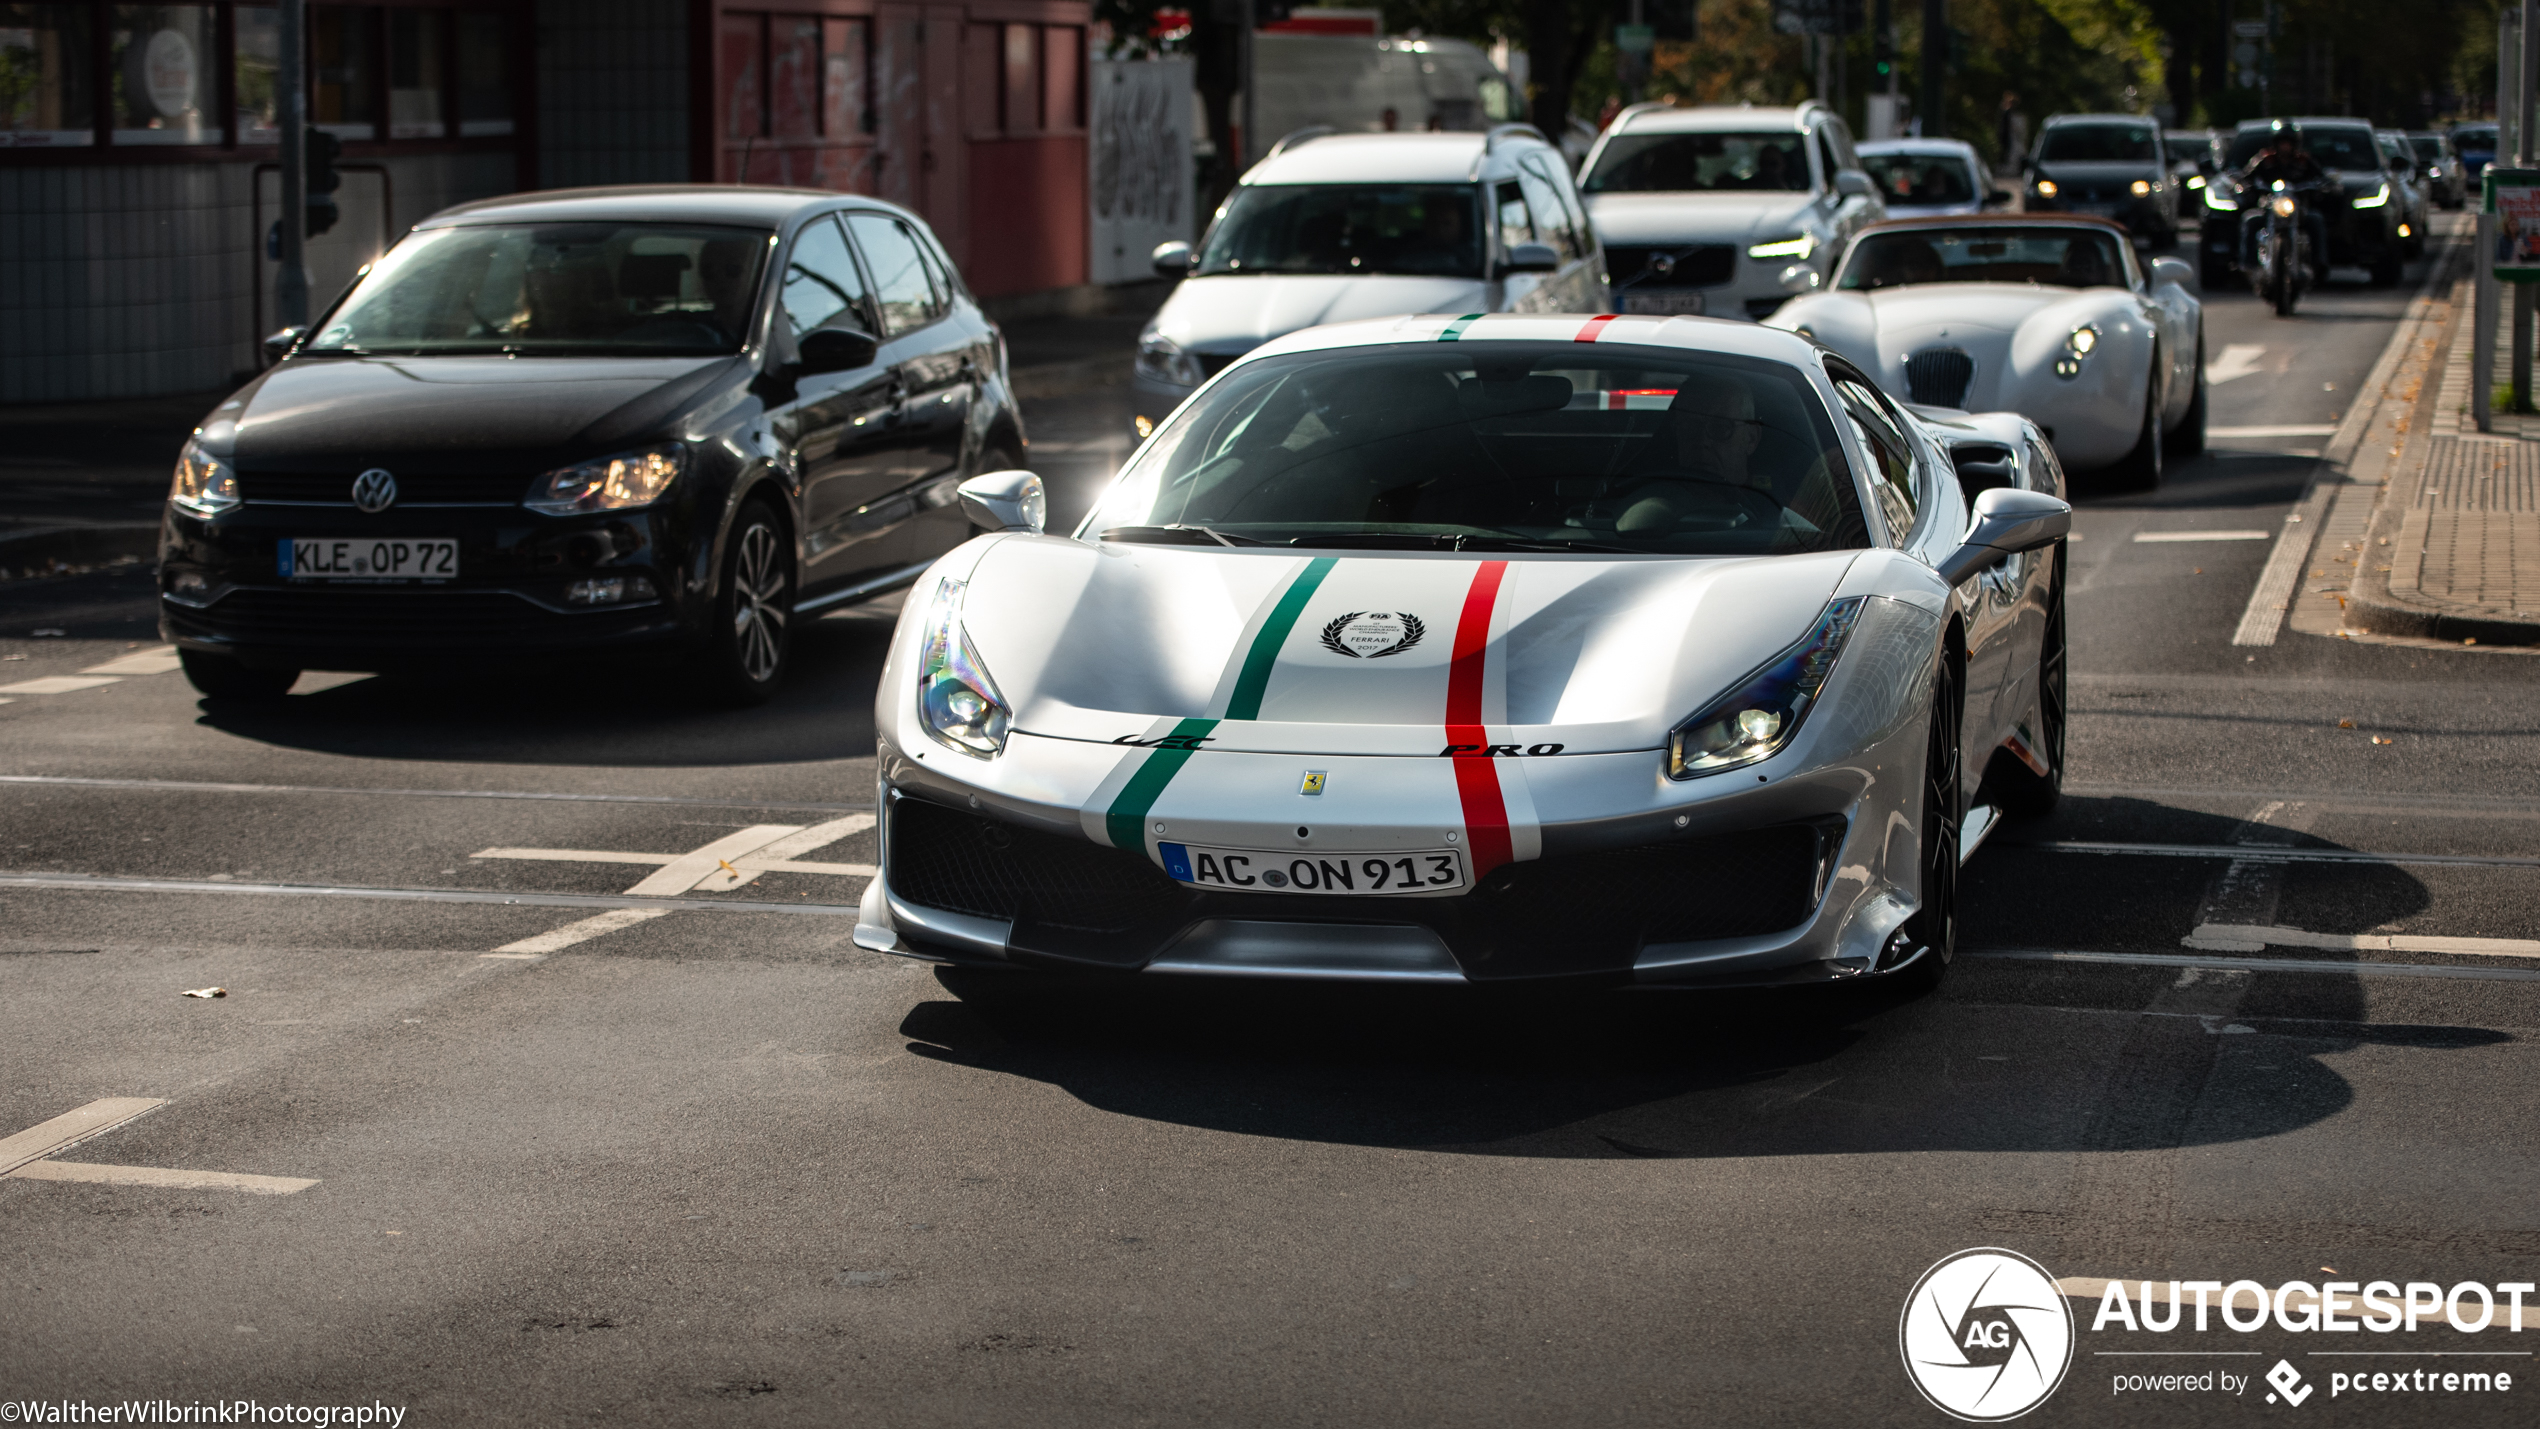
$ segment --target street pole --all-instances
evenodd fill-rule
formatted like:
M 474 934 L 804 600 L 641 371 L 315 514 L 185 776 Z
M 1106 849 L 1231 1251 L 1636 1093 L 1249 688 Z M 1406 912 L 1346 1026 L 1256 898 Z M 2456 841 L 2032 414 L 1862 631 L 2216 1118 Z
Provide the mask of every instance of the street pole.
M 275 313 L 280 327 L 303 325 L 309 320 L 309 290 L 305 264 L 306 152 L 305 53 L 305 0 L 280 0 L 278 15 L 278 54 L 275 78 L 276 121 L 280 138 L 280 167 L 279 266 L 275 281 Z
M 2514 167 L 2524 170 L 2534 166 L 2534 72 L 2540 69 L 2540 0 L 2522 0 L 2520 8 L 2520 61 L 2514 93 L 2517 134 Z M 2516 414 L 2532 412 L 2533 327 L 2535 288 L 2528 282 L 2515 282 L 2512 295 L 2511 405 Z
M 1256 24 L 1256 0 L 1242 0 L 1240 7 L 1240 29 L 1238 63 L 1241 100 L 1237 163 L 1234 170 L 1238 176 L 1248 170 L 1254 153 L 1262 151 L 1255 134 L 1256 113 L 1255 56 L 1254 32 Z
M 2474 227 L 2472 367 L 2472 413 L 2477 430 L 2489 433 L 2493 428 L 2494 356 L 2500 304 L 2499 284 L 2494 275 L 2494 246 L 2497 229 L 2497 217 L 2489 212 L 2482 196 Z M 2496 163 L 2519 147 L 2515 119 L 2522 56 L 2521 29 L 2517 10 L 2500 7 L 2497 19 L 2497 68 L 2495 110 L 2500 129 Z
M 1943 70 L 1948 61 L 1949 36 L 1946 0 L 1923 0 L 1923 27 L 1918 104 L 1921 136 L 1927 138 L 1946 137 L 1946 127 L 1942 114 Z

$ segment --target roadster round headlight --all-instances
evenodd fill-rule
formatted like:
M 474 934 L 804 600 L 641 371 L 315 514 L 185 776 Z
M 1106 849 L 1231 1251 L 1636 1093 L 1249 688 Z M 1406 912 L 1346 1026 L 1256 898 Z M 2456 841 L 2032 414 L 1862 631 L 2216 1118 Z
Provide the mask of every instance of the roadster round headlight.
M 2279 195 L 2271 199 L 2269 206 L 2274 213 L 2280 216 L 2291 217 L 2296 213 L 2298 205 L 2295 199 L 2288 195 Z

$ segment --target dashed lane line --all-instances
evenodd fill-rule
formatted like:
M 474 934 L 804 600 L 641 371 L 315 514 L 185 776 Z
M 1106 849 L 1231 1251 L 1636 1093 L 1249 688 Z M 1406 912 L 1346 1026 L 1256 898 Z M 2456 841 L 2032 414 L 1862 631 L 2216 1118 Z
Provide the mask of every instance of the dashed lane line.
M 154 648 L 134 651 L 120 657 L 84 669 L 82 673 L 91 675 L 128 676 L 162 674 L 181 669 L 181 661 L 175 646 L 160 646 Z
M 120 682 L 116 677 L 80 675 L 41 677 L 0 686 L 0 693 L 15 695 L 47 695 L 77 692 Z
M 2269 533 L 2262 530 L 2192 530 L 2188 531 L 2138 531 L 2131 538 L 2135 544 L 2166 544 L 2224 542 L 2262 541 L 2269 539 Z
M 2207 427 L 2207 438 L 2238 439 L 2308 437 L 2327 437 L 2336 434 L 2339 428 L 2336 424 L 2217 426 Z
M 2236 951 L 2253 950 L 2270 946 L 2301 947 L 2327 950 L 2409 952 L 2467 956 L 2540 959 L 2540 940 L 2458 937 L 2396 933 L 2339 934 L 2316 932 L 2275 925 L 2238 924 L 2200 921 L 2182 944 L 2189 947 Z
M 493 958 L 533 959 L 615 931 L 665 916 L 675 909 L 663 908 L 621 908 L 598 914 L 541 934 L 515 941 L 481 957 Z
M 1959 956 L 1978 961 L 2030 961 L 2077 964 L 2099 964 L 2240 972 L 2416 977 L 2439 980 L 2499 981 L 2540 981 L 2540 970 L 2387 962 L 2225 957 L 2103 951 L 2000 948 L 1961 950 Z
M 0 774 L 0 785 L 46 786 L 125 789 L 164 792 L 205 792 L 262 795 L 322 795 L 472 799 L 513 801 L 620 804 L 727 809 L 758 809 L 789 812 L 838 813 L 872 810 L 869 802 L 798 802 L 676 796 L 520 791 L 281 785 L 230 782 L 50 775 Z
M 130 893 L 211 894 L 328 898 L 506 906 L 605 909 L 626 908 L 664 908 L 665 899 L 624 895 L 509 893 L 501 891 L 293 884 L 125 877 L 110 875 L 9 873 L 0 873 L 0 888 L 34 888 Z M 858 912 L 857 904 L 680 899 L 672 907 L 706 911 L 854 917 Z
M 48 1158 L 167 1104 L 164 1098 L 109 1098 L 95 1101 L 0 1141 L 0 1179 L 146 1186 L 177 1189 L 227 1189 L 267 1195 L 291 1194 L 317 1184 L 317 1180 L 180 1169 L 59 1162 Z
M 67 1149 L 84 1140 L 124 1124 L 165 1104 L 165 1099 L 125 1097 L 97 1100 L 0 1140 L 0 1174 L 11 1172 L 26 1164 Z

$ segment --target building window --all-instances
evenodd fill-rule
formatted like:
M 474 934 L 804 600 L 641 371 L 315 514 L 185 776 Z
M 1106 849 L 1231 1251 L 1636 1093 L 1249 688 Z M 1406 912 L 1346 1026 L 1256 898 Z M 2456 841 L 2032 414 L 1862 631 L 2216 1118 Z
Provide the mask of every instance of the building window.
M 767 123 L 766 100 L 762 82 L 765 43 L 763 14 L 726 13 L 720 19 L 718 42 L 718 90 L 723 108 L 721 130 L 725 138 L 738 140 L 765 136 Z
M 234 12 L 234 36 L 233 86 L 237 115 L 237 141 L 242 144 L 270 144 L 278 142 L 279 133 L 276 112 L 276 75 L 279 51 L 279 32 L 276 11 L 269 7 L 239 6 Z
M 838 139 L 872 134 L 878 126 L 870 89 L 870 20 L 861 18 L 825 20 L 824 71 L 824 135 Z
M 459 134 L 463 137 L 507 136 L 514 132 L 513 104 L 506 38 L 506 17 L 499 13 L 470 10 L 456 15 Z
M 111 7 L 109 61 L 113 142 L 120 144 L 199 144 L 217 142 L 220 133 L 207 115 L 214 103 L 214 63 L 218 54 L 212 6 L 204 5 L 118 5 Z
M 449 56 L 446 34 L 450 15 L 442 10 L 398 9 L 388 14 L 389 137 L 394 138 L 443 138 L 447 132 L 444 105 Z
M 769 17 L 768 68 L 771 133 L 779 138 L 811 138 L 820 135 L 822 114 L 821 93 L 824 76 L 821 21 L 811 17 L 781 15 Z
M 1084 30 L 1071 26 L 1053 26 L 1045 28 L 1043 50 L 1045 67 L 1043 128 L 1051 132 L 1073 131 L 1084 127 L 1082 88 Z
M 309 111 L 312 124 L 345 140 L 371 140 L 377 135 L 375 57 L 378 12 L 368 7 L 311 6 L 306 13 L 310 56 Z
M 1035 133 L 1041 128 L 1041 37 L 1039 25 L 1010 24 L 1003 26 L 1000 127 L 1007 135 Z
M 89 6 L 67 4 L 0 4 L 0 148 L 88 146 L 95 141 Z

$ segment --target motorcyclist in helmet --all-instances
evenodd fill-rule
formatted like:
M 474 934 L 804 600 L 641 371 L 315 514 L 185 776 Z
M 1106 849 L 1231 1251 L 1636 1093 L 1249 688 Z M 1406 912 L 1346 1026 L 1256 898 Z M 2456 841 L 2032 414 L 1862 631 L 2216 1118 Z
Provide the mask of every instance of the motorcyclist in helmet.
M 2264 222 L 2263 198 L 2279 181 L 2289 189 L 2322 182 L 2327 174 L 2305 147 L 2296 128 L 2277 128 L 2268 144 L 2238 177 L 2243 193 L 2257 198 L 2244 209 L 2242 255 L 2242 266 L 2247 270 L 2256 268 L 2256 236 Z M 2315 277 L 2324 281 L 2328 265 L 2328 247 L 2325 221 L 2314 202 L 2305 202 L 2301 218 L 2309 238 Z

